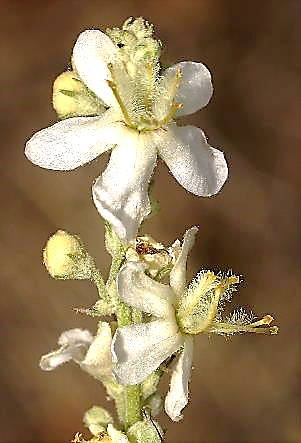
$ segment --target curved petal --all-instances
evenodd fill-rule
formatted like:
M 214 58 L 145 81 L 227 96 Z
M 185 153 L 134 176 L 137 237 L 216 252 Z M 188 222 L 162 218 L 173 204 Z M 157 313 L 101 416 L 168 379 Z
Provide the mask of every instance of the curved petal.
M 112 369 L 111 346 L 112 338 L 110 325 L 105 322 L 100 322 L 98 328 L 97 334 L 88 350 L 84 360 L 82 361 L 81 366 L 86 371 L 91 375 L 95 377 L 100 377 L 104 375 L 108 376 L 112 376 Z
M 89 346 L 93 340 L 93 336 L 90 331 L 86 329 L 75 328 L 73 329 L 64 331 L 59 337 L 58 342 L 59 346 L 67 346 L 65 345 L 71 346 L 79 344 Z
M 93 196 L 94 202 L 101 216 L 112 225 L 119 238 L 125 243 L 129 243 L 135 239 L 138 229 L 143 219 L 150 211 L 150 205 L 148 195 L 148 186 L 156 161 L 156 149 L 153 147 L 151 137 L 142 133 L 140 134 L 133 130 L 125 129 L 121 144 L 117 146 L 113 149 L 109 163 L 105 171 L 96 181 L 93 187 Z
M 144 273 L 145 269 L 142 263 L 129 261 L 120 271 L 117 280 L 118 291 L 120 296 L 125 303 L 139 310 L 156 316 L 162 318 L 174 317 L 175 311 L 172 304 L 174 301 L 174 294 L 171 288 L 167 285 L 157 282 L 149 277 Z
M 166 75 L 174 75 L 178 70 L 181 72 L 182 76 L 175 98 L 176 103 L 180 103 L 184 106 L 176 112 L 176 116 L 182 116 L 194 113 L 208 104 L 213 92 L 213 88 L 211 80 L 211 75 L 206 66 L 201 63 L 188 61 L 176 64 L 166 70 Z
M 181 251 L 177 258 L 174 266 L 170 274 L 170 285 L 176 294 L 178 296 L 182 295 L 185 289 L 186 285 L 186 266 L 188 254 L 194 244 L 196 235 L 198 231 L 198 227 L 193 227 L 186 231 L 183 240 L 183 245 L 182 243 Z
M 116 330 L 112 343 L 112 353 L 113 361 L 117 362 L 113 369 L 113 373 L 120 384 L 137 384 L 141 382 L 157 368 L 164 360 L 170 356 L 182 345 L 183 341 L 182 335 L 178 332 L 178 328 L 176 322 L 158 320 L 153 322 L 133 325 L 121 327 Z
M 49 371 L 54 369 L 62 364 L 67 362 L 73 360 L 77 363 L 81 363 L 84 359 L 86 352 L 93 340 L 92 334 L 87 330 L 76 328 L 63 332 L 59 338 L 57 343 L 61 346 L 59 349 L 41 357 L 40 366 L 42 370 Z
M 43 168 L 55 170 L 72 170 L 92 160 L 105 151 L 111 148 L 118 142 L 120 130 L 122 127 L 121 123 L 112 123 L 112 113 L 108 110 L 103 117 L 76 117 L 63 120 L 50 127 L 38 132 L 26 143 L 25 154 L 31 162 Z
M 193 350 L 193 337 L 187 337 L 184 344 L 184 348 L 179 357 L 174 368 L 171 378 L 169 391 L 165 399 L 165 410 L 168 416 L 174 421 L 179 421 L 182 417 L 181 412 L 183 408 L 187 405 L 188 401 L 188 383 L 190 378 L 192 362 Z
M 228 167 L 223 153 L 217 149 L 213 148 L 207 143 L 206 138 L 202 130 L 196 127 L 192 126 L 177 127 L 171 124 L 169 128 L 161 138 L 160 146 L 158 146 L 159 154 L 168 166 L 171 172 L 180 184 L 188 191 L 196 195 L 206 197 L 212 196 L 218 192 L 226 181 L 228 174 Z
M 110 38 L 105 34 L 98 30 L 87 30 L 80 34 L 74 46 L 73 53 L 72 62 L 75 70 L 86 86 L 90 89 L 106 104 L 114 108 L 118 108 L 119 106 L 111 88 L 109 86 L 107 80 L 112 80 L 110 71 L 108 67 L 109 63 L 120 63 L 117 49 Z

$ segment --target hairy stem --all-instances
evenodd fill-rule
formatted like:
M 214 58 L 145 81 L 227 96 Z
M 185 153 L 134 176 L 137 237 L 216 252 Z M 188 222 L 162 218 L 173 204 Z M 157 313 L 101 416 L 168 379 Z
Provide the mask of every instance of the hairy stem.
M 92 270 L 91 276 L 91 280 L 93 281 L 97 288 L 99 295 L 99 297 L 104 299 L 106 302 L 110 302 L 109 297 L 109 295 L 104 281 L 98 269 L 97 270 L 96 268 Z
M 117 319 L 118 327 L 126 326 L 132 323 L 132 309 L 122 302 L 119 296 L 117 288 L 116 279 L 125 257 L 125 251 L 121 244 L 115 243 L 115 247 L 113 251 L 111 249 L 112 261 L 109 276 L 106 285 L 107 290 L 116 308 L 115 311 Z M 117 412 L 121 427 L 125 431 L 133 424 L 142 419 L 141 408 L 141 389 L 140 385 L 130 385 L 126 386 L 123 386 L 120 394 L 114 397 Z

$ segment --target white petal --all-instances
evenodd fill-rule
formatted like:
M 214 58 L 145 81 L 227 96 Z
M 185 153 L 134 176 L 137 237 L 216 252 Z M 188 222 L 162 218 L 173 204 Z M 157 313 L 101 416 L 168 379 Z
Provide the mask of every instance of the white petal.
M 64 331 L 60 336 L 58 340 L 58 345 L 62 346 L 70 345 L 69 346 L 80 344 L 86 345 L 90 345 L 93 340 L 93 336 L 90 331 L 86 329 L 75 328 L 73 329 Z
M 193 350 L 193 338 L 188 336 L 185 340 L 184 348 L 179 357 L 174 368 L 171 378 L 170 384 L 170 388 L 165 400 L 165 410 L 168 416 L 174 421 L 179 421 L 182 417 L 181 412 L 183 408 L 187 405 L 188 401 L 188 383 L 190 378 L 192 362 Z
M 111 329 L 109 324 L 105 322 L 100 322 L 98 327 L 98 331 L 96 336 L 90 347 L 82 363 L 81 362 L 81 367 L 87 371 L 91 375 L 95 377 L 100 377 L 104 375 L 109 376 L 113 375 L 112 374 L 111 341 L 112 343 Z
M 141 382 L 157 368 L 165 359 L 173 354 L 182 344 L 183 340 L 182 335 L 178 332 L 178 328 L 176 322 L 158 320 L 153 322 L 133 325 L 121 327 L 117 329 L 112 342 L 112 353 L 113 359 L 116 363 L 113 372 L 118 382 L 122 384 L 137 384 Z
M 192 126 L 177 127 L 172 125 L 161 138 L 160 146 L 158 146 L 159 154 L 168 166 L 171 172 L 180 184 L 188 191 L 199 196 L 208 197 L 217 193 L 226 181 L 228 174 L 228 170 L 226 161 L 222 152 L 217 149 L 213 148 L 207 143 L 206 138 L 202 130 L 196 127 Z
M 210 72 L 205 65 L 201 63 L 193 62 L 187 61 L 189 62 L 181 62 L 167 69 L 165 75 L 173 75 L 177 70 L 181 70 L 182 78 L 175 98 L 175 102 L 183 104 L 183 108 L 177 111 L 176 116 L 181 116 L 191 114 L 197 111 L 207 105 L 213 93 L 213 89 Z
M 120 431 L 115 429 L 112 424 L 109 424 L 107 428 L 107 432 L 110 437 L 111 437 L 112 443 L 129 443 L 129 441 L 126 435 Z
M 86 85 L 91 90 L 108 105 L 118 109 L 119 106 L 112 91 L 107 82 L 107 80 L 111 80 L 111 75 L 107 64 L 114 63 L 119 63 L 118 53 L 117 49 L 109 37 L 105 34 L 98 30 L 87 30 L 80 34 L 74 47 L 72 60 L 75 70 L 79 76 Z
M 63 120 L 50 127 L 37 132 L 26 144 L 25 153 L 29 160 L 33 163 L 43 168 L 57 170 L 72 170 L 92 160 L 105 151 L 113 147 L 118 140 L 120 129 L 123 126 L 119 123 L 112 123 L 111 119 L 112 115 L 111 111 L 107 111 L 103 117 L 76 117 Z
M 178 297 L 184 292 L 186 285 L 186 267 L 188 254 L 194 244 L 196 235 L 198 231 L 198 227 L 193 227 L 186 231 L 183 240 L 183 245 L 182 243 L 181 251 L 177 258 L 174 266 L 170 274 L 170 285 Z
M 179 239 L 176 239 L 169 249 L 168 250 L 168 251 L 172 257 L 174 261 L 176 261 L 181 252 L 181 241 L 180 243 Z
M 174 294 L 171 288 L 167 285 L 159 283 L 147 276 L 144 272 L 145 268 L 142 263 L 129 261 L 120 271 L 117 279 L 118 291 L 120 296 L 125 303 L 139 310 L 162 318 L 166 318 L 174 315 L 175 310 L 172 304 L 174 301 Z
M 95 204 L 101 216 L 112 225 L 119 238 L 124 242 L 128 243 L 134 240 L 137 234 L 137 230 L 145 216 L 150 212 L 150 205 L 148 195 L 148 186 L 156 161 L 156 151 L 151 142 L 151 137 L 129 129 L 125 129 L 121 144 L 117 146 L 113 149 L 109 163 L 102 176 L 97 179 L 93 187 L 93 196 Z
M 93 339 L 93 337 L 88 330 L 76 329 L 72 329 L 61 334 L 57 343 L 62 346 L 57 350 L 43 356 L 40 361 L 40 366 L 42 370 L 49 371 L 54 369 L 62 364 L 71 360 L 75 361 L 77 364 L 82 362 L 89 347 Z

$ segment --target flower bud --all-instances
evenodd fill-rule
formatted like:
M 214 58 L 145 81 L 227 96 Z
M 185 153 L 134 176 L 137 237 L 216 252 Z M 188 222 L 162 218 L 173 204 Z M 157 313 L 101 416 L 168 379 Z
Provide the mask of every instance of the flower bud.
M 43 251 L 43 257 L 44 263 L 49 273 L 53 278 L 62 279 L 89 279 L 91 276 L 91 272 L 94 268 L 94 264 L 92 259 L 88 254 L 78 237 L 61 230 L 59 230 L 54 235 L 49 238 Z
M 53 87 L 53 106 L 58 115 L 61 119 L 78 116 L 93 116 L 102 114 L 106 109 L 98 97 L 84 85 L 75 73 L 71 71 L 66 71 L 59 75 L 54 82 Z

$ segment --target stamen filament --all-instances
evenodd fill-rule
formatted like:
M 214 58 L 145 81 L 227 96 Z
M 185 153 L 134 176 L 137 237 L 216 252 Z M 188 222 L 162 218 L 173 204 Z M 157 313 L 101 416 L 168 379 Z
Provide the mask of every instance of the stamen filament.
M 219 301 L 220 297 L 221 296 L 223 291 L 221 290 L 223 289 L 219 288 L 215 290 L 215 294 L 209 310 L 206 324 L 207 323 L 204 329 L 205 329 L 211 324 L 214 319 L 216 315 Z
M 275 335 L 277 334 L 279 329 L 277 326 L 267 327 L 253 327 L 250 325 L 230 325 L 227 323 L 218 323 L 218 325 L 207 332 L 211 332 L 223 334 L 229 334 L 229 335 L 237 333 L 257 333 Z
M 126 108 L 120 95 L 116 84 L 114 81 L 108 79 L 107 82 L 113 93 L 119 105 L 124 116 L 124 118 L 126 122 L 129 126 L 132 126 L 132 123 Z M 113 79 L 114 79 L 114 71 L 113 66 L 112 64 L 108 64 L 108 69 L 109 69 Z
M 267 315 L 260 320 L 249 324 L 244 324 L 240 325 L 238 324 L 233 324 L 225 322 L 219 322 L 215 324 L 212 328 L 210 328 L 208 332 L 212 332 L 231 335 L 231 334 L 243 332 L 252 333 L 258 333 L 276 335 L 279 329 L 277 326 L 265 327 L 261 326 L 269 326 L 273 320 L 273 316 Z

